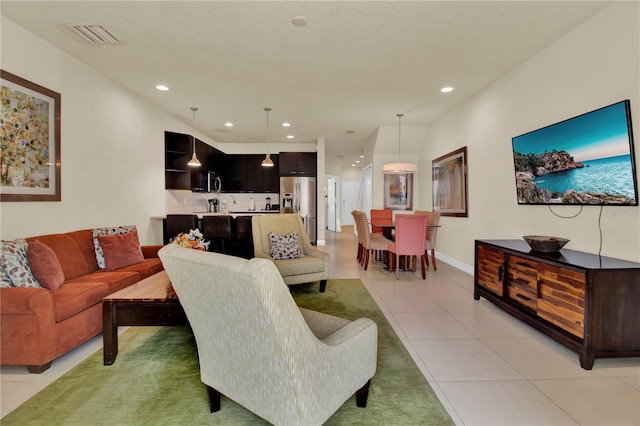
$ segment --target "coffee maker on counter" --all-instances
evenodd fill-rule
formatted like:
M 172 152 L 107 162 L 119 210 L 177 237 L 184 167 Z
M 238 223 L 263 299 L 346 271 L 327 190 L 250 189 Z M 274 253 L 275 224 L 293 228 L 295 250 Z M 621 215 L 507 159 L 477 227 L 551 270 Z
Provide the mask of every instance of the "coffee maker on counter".
M 217 197 L 212 199 L 208 199 L 209 207 L 209 212 L 214 213 L 218 213 L 219 209 L 218 203 L 219 204 Z

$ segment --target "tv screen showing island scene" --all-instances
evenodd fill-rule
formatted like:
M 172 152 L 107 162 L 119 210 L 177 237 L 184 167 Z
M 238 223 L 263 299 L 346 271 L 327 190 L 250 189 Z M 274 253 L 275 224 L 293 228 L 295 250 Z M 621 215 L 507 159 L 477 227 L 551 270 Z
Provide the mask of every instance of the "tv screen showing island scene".
M 630 102 L 625 100 L 543 128 L 512 138 L 518 204 L 557 205 L 600 205 L 633 206 L 638 205 L 638 194 L 631 119 Z

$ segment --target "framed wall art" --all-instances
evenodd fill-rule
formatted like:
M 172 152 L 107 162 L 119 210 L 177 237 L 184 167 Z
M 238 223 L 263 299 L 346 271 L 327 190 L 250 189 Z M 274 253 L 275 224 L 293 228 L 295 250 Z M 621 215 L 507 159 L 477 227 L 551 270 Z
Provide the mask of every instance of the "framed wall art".
M 432 161 L 433 211 L 440 212 L 442 216 L 447 216 L 468 217 L 467 166 L 467 147 L 464 147 L 447 154 Z
M 61 201 L 60 135 L 61 107 L 61 98 L 60 94 L 0 69 L 1 91 L 0 153 L 0 201 Z
M 399 210 L 413 210 L 413 174 L 409 173 L 400 173 L 398 174 L 384 174 L 384 209 Z

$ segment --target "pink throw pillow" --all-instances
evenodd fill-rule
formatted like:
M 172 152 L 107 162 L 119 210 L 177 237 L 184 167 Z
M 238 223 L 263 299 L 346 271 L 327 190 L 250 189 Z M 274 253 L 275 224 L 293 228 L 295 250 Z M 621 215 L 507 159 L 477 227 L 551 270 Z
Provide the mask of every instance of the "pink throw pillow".
M 104 254 L 106 270 L 113 270 L 144 262 L 144 258 L 139 241 L 137 231 L 133 231 L 122 234 L 118 234 L 105 236 L 96 236 Z
M 55 252 L 48 246 L 38 240 L 28 243 L 27 256 L 29 265 L 32 273 L 38 282 L 45 288 L 53 292 L 57 292 L 59 288 L 65 281 L 65 277 Z

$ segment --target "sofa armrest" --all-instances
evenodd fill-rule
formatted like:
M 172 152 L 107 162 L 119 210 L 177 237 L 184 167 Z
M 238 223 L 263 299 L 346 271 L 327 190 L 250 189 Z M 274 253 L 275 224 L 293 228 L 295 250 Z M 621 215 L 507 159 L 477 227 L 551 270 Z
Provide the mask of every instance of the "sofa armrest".
M 57 336 L 53 297 L 47 288 L 0 288 L 0 345 L 3 349 L 0 353 L 0 360 L 3 365 L 21 365 L 40 366 L 49 362 L 57 356 Z
M 142 251 L 145 259 L 152 258 L 158 258 L 158 251 L 164 246 L 162 245 L 149 245 L 147 246 L 141 246 Z
M 51 319 L 53 322 L 55 317 L 53 309 L 53 298 L 49 290 L 42 288 L 0 288 L 0 315 L 25 314 L 32 313 L 38 311 L 50 311 Z

